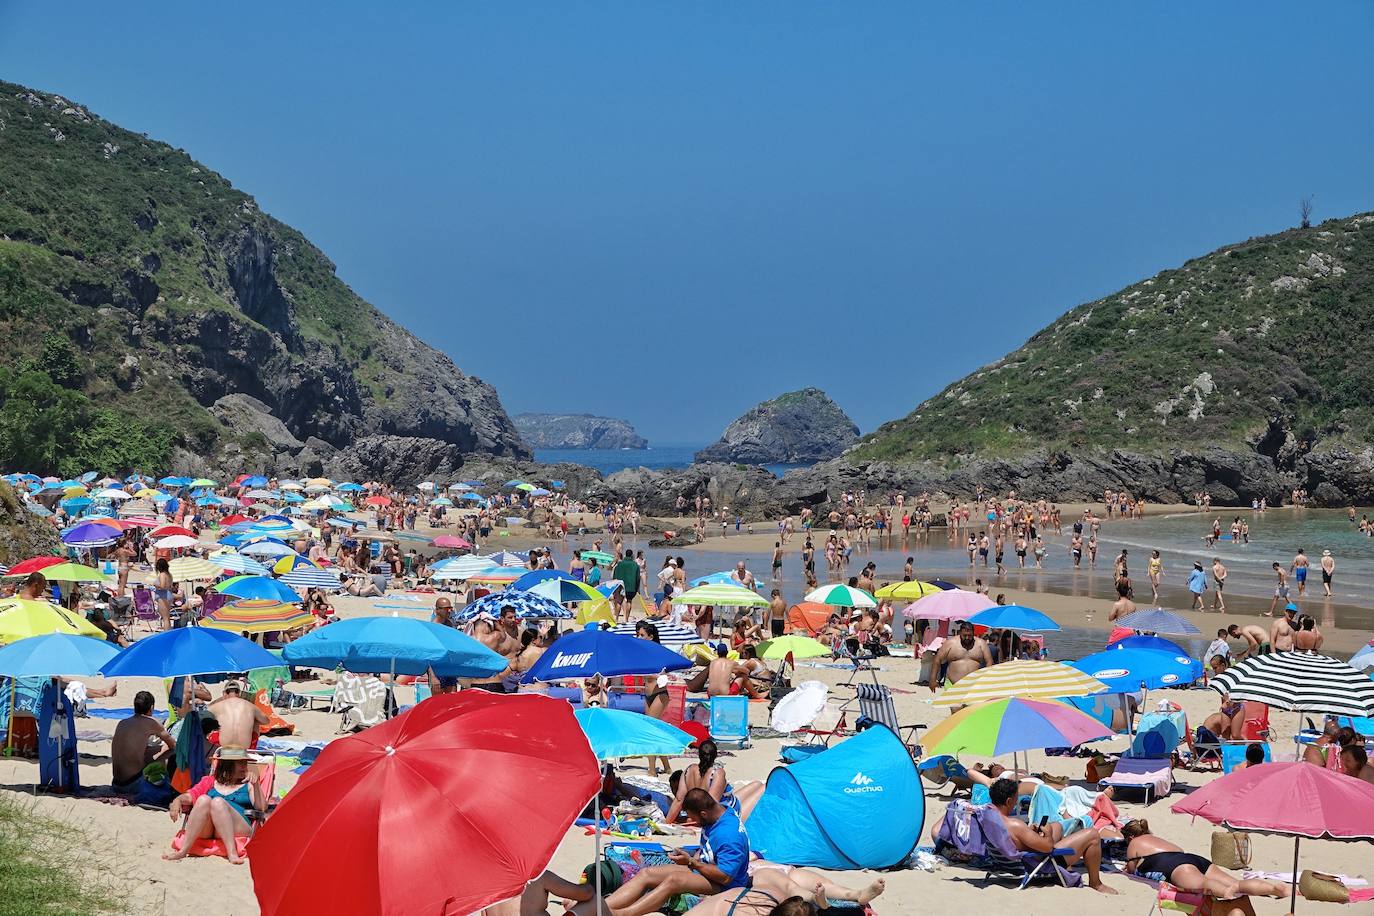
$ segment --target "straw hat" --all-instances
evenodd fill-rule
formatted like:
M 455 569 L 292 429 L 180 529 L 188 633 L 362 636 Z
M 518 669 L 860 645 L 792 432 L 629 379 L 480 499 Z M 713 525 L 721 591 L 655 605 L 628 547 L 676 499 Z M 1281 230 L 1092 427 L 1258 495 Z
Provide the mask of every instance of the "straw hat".
M 248 760 L 248 754 L 247 749 L 243 747 L 227 746 L 222 746 L 218 748 L 213 756 L 216 760 L 237 761 L 244 761 Z

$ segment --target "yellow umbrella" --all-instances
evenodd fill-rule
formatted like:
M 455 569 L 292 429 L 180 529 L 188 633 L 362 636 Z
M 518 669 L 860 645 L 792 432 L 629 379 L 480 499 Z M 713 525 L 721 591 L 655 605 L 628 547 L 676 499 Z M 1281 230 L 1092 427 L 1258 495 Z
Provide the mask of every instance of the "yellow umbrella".
M 942 591 L 939 587 L 922 581 L 905 581 L 886 585 L 875 592 L 875 596 L 881 598 L 893 598 L 903 600 L 913 600 Z
M 146 498 L 156 496 L 158 491 L 150 488 L 144 487 L 133 494 L 135 497 Z
M 65 488 L 64 492 L 64 496 L 69 498 L 88 495 L 89 490 L 83 485 L 75 485 Z
M 223 574 L 223 568 L 212 562 L 198 557 L 178 557 L 169 562 L 169 572 L 176 581 L 216 579 Z
M 596 601 L 584 602 L 578 605 L 575 618 L 576 622 L 579 627 L 591 622 L 604 623 L 611 625 L 616 623 L 613 610 L 609 600 L 603 597 Z
M 0 643 L 7 643 L 33 636 L 61 633 L 104 638 L 105 634 L 83 617 L 44 601 L 14 598 L 0 601 Z
M 961 705 L 1011 697 L 1027 699 L 1053 699 L 1088 696 L 1106 691 L 1108 686 L 1068 665 L 1045 661 L 1015 660 L 975 671 L 944 691 L 933 700 L 933 704 L 945 706 Z

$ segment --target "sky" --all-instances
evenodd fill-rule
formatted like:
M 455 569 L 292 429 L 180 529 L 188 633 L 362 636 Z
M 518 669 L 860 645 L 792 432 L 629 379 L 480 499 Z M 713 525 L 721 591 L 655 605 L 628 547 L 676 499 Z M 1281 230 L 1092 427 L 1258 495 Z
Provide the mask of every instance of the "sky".
M 1319 15 L 1301 4 L 1255 0 L 1199 4 L 814 2 L 284 3 L 0 3 L 0 77 L 72 98 L 112 121 L 185 149 L 319 244 L 358 293 L 497 388 L 509 412 L 590 412 L 626 418 L 654 443 L 705 443 L 753 403 L 810 384 L 825 389 L 866 432 L 1017 346 L 1063 311 L 1228 243 L 1296 225 L 1300 199 L 1313 196 L 1315 220 L 1374 209 L 1372 4 L 1361 0 L 1323 4 Z

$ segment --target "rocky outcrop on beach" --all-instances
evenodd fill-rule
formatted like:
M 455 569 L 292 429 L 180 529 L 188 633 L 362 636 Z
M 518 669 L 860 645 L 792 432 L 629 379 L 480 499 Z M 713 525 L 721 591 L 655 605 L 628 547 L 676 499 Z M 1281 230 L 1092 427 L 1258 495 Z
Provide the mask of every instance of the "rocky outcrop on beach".
M 781 507 L 777 487 L 778 479 L 764 468 L 729 464 L 707 463 L 693 465 L 685 469 L 654 470 L 641 467 L 615 472 L 586 490 L 589 499 L 623 503 L 632 498 L 641 512 L 661 516 L 689 515 L 693 513 L 697 496 L 709 498 L 712 510 L 726 510 L 743 514 L 747 518 L 775 515 Z M 679 509 L 677 503 L 679 496 L 684 500 L 685 508 Z
M 697 462 L 736 462 L 748 464 L 799 463 L 819 461 L 836 457 L 858 438 L 858 427 L 821 389 L 809 387 L 798 391 L 789 392 L 755 406 L 731 423 L 718 441 L 694 455 Z
M 17 494 L 8 484 L 0 480 L 0 564 L 8 566 L 27 558 L 53 554 L 61 547 L 56 529 L 37 515 L 25 508 Z
M 561 414 L 523 413 L 512 417 L 515 426 L 527 445 L 535 449 L 646 449 L 649 441 L 637 433 L 630 423 L 621 419 L 595 416 L 588 414 Z
M 329 452 L 367 451 L 350 459 L 384 479 L 451 468 L 459 455 L 482 453 L 524 460 L 530 454 L 492 388 L 385 316 L 336 277 L 334 264 L 300 233 L 262 212 L 253 199 L 181 150 L 117 127 L 65 98 L 0 81 L 0 269 L 0 327 L 15 345 L 10 363 L 26 380 L 0 378 L 0 394 L 41 385 L 67 389 L 63 407 L 79 411 L 80 425 L 122 430 L 124 436 L 62 440 L 58 454 L 0 454 L 0 460 L 47 474 L 72 466 L 116 472 L 178 464 L 220 476 L 242 470 L 283 472 L 331 459 Z M 52 423 L 72 419 L 54 410 Z
M 1189 501 L 1203 490 L 1218 504 L 1247 504 L 1256 497 L 1285 502 L 1294 488 L 1307 490 L 1320 505 L 1368 502 L 1374 495 L 1374 364 L 1351 348 L 1374 338 L 1374 214 L 1362 214 L 1230 245 L 1090 303 L 1074 307 L 1014 352 L 950 385 L 902 419 L 890 421 L 862 439 L 839 461 L 788 477 L 783 489 L 791 497 L 815 498 L 823 490 L 893 487 L 971 495 L 981 485 L 986 491 L 1063 498 L 1100 498 L 1103 489 L 1124 489 L 1152 500 Z

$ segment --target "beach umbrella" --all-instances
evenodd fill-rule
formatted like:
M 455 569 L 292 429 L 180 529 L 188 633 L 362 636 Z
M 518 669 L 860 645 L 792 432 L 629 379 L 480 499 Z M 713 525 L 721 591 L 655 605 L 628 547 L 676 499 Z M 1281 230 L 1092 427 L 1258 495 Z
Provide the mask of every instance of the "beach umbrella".
M 695 587 L 705 585 L 730 585 L 739 586 L 743 585 L 734 576 L 735 569 L 710 573 L 703 576 L 688 580 L 688 587 Z
M 769 601 L 751 590 L 738 585 L 721 585 L 704 585 L 689 589 L 671 599 L 671 604 L 741 607 L 769 607 Z
M 296 604 L 270 599 L 238 599 L 227 603 L 205 615 L 199 625 L 232 632 L 244 632 L 259 633 L 290 630 L 310 624 L 314 618 L 312 614 Z
M 1054 662 L 1023 660 L 1015 660 L 977 670 L 965 676 L 934 699 L 934 704 L 945 706 L 962 705 L 994 699 L 1012 697 L 1050 700 L 1065 697 L 1082 697 L 1102 692 L 1107 689 L 1104 683 L 1077 670 Z
M 284 555 L 272 564 L 271 570 L 278 575 L 282 575 L 298 569 L 309 568 L 317 569 L 321 568 L 317 563 L 294 552 L 290 555 Z
M 468 621 L 476 618 L 477 614 L 486 613 L 498 618 L 504 607 L 513 607 L 520 619 L 573 619 L 573 613 L 554 600 L 523 590 L 507 589 L 502 591 L 486 595 L 470 603 L 458 612 L 457 617 L 460 621 Z
M 1107 648 L 1115 650 L 1134 649 L 1141 649 L 1188 657 L 1190 653 L 1178 644 L 1158 636 L 1144 635 L 1134 635 L 1122 638 L 1108 644 Z
M 1197 816 L 1228 829 L 1294 837 L 1294 852 L 1290 912 L 1294 912 L 1298 892 L 1300 839 L 1305 838 L 1344 841 L 1374 841 L 1374 784 L 1304 762 L 1262 763 L 1233 771 L 1199 787 L 1171 806 L 1173 813 Z
M 371 616 L 344 619 L 320 628 L 288 644 L 282 652 L 285 660 L 300 666 L 332 669 L 339 665 L 355 673 L 384 673 L 420 675 L 431 669 L 441 676 L 476 678 L 499 674 L 509 666 L 507 660 L 474 639 L 453 628 L 414 618 Z
M 16 678 L 66 676 L 87 677 L 95 675 L 99 668 L 118 653 L 118 647 L 102 638 L 60 632 L 28 637 L 13 642 L 0 649 L 0 675 Z
M 279 581 L 295 589 L 308 589 L 312 588 L 333 591 L 342 590 L 344 586 L 337 575 L 333 572 L 313 565 L 299 566 L 281 577 Z
M 688 733 L 667 723 L 647 715 L 623 710 L 593 707 L 574 710 L 574 714 L 597 758 L 602 761 L 645 756 L 673 756 L 683 753 L 695 739 Z
M 112 580 L 96 569 L 76 563 L 66 562 L 45 567 L 42 571 L 45 577 L 51 581 L 64 582 L 87 582 L 108 583 Z
M 469 549 L 472 547 L 471 543 L 461 537 L 454 535 L 442 535 L 435 538 L 430 541 L 431 546 L 449 549 Z
M 80 548 L 95 548 L 108 546 L 114 544 L 118 540 L 120 532 L 107 525 L 103 525 L 95 522 L 85 522 L 69 529 L 61 535 L 61 539 L 65 545 Z
M 40 556 L 26 559 L 10 567 L 7 575 L 11 577 L 24 576 L 65 562 L 64 558 L 55 556 Z
M 269 568 L 246 556 L 233 552 L 221 552 L 211 556 L 211 562 L 215 563 L 220 569 L 238 573 L 265 576 L 270 574 Z
M 877 606 L 877 602 L 873 596 L 867 592 L 847 585 L 837 584 L 822 586 L 813 590 L 804 597 L 805 601 L 834 606 L 857 608 L 872 608 Z
M 198 540 L 194 537 L 178 534 L 164 537 L 154 541 L 153 546 L 158 549 L 181 549 L 194 547 L 198 545 Z
M 336 916 L 399 916 L 418 913 L 470 913 L 517 895 L 544 871 L 574 821 L 597 791 L 601 780 L 596 758 L 568 703 L 537 695 L 495 696 L 478 690 L 433 697 L 390 721 L 329 744 L 253 838 L 247 850 L 257 898 L 263 913 L 323 912 Z M 349 875 L 341 881 L 340 855 L 346 855 Z M 529 804 L 529 789 L 539 787 L 538 805 Z M 455 859 L 465 863 L 460 875 L 451 868 Z
M 96 492 L 94 496 L 99 499 L 103 499 L 120 501 L 134 498 L 133 495 L 121 489 L 109 488 L 105 488 Z
M 148 536 L 155 539 L 177 535 L 194 538 L 196 534 L 189 529 L 182 526 L 171 524 L 164 524 L 152 529 Z
M 279 557 L 298 556 L 294 550 L 278 540 L 272 539 L 265 539 L 248 543 L 238 548 L 240 553 L 248 555 L 267 557 Z
M 523 683 L 592 677 L 597 674 L 609 677 L 627 675 L 654 674 L 691 667 L 691 663 L 681 655 L 653 641 L 600 630 L 581 630 L 562 637 L 542 655 L 522 678 Z
M 447 507 L 454 505 L 453 501 L 447 497 L 440 497 L 431 501 L 431 505 Z
M 1261 702 L 1284 710 L 1362 717 L 1374 716 L 1374 679 L 1348 664 L 1328 656 L 1301 652 L 1280 652 L 1247 658 L 1224 672 L 1211 678 L 1208 686 L 1235 699 Z
M 105 634 L 82 616 L 47 602 L 18 598 L 0 600 L 0 643 L 8 643 L 30 637 L 58 633 L 103 639 Z
M 357 483 L 349 482 L 336 485 L 335 489 L 341 492 L 360 492 L 365 488 Z
M 892 598 L 900 600 L 915 600 L 933 594 L 937 594 L 942 591 L 938 586 L 925 582 L 914 580 L 888 584 L 877 590 L 874 595 L 879 598 Z
M 581 557 L 584 561 L 589 560 L 593 560 L 600 564 L 607 565 L 614 564 L 618 559 L 611 554 L 602 551 L 590 550 L 582 550 Z
M 467 577 L 471 581 L 496 584 L 509 584 L 517 580 L 528 571 L 525 567 L 495 567 L 481 570 L 471 574 Z
M 369 497 L 364 500 L 364 505 L 375 507 L 384 507 L 392 505 L 392 500 L 385 496 L 378 495 Z
M 997 606 L 993 600 L 980 593 L 957 589 L 950 589 L 921 598 L 903 610 L 903 616 L 909 619 L 953 620 L 967 620 L 981 611 Z
M 475 502 L 484 502 L 486 501 L 485 497 L 475 493 L 465 493 L 459 498 L 463 500 Z
M 657 630 L 659 644 L 675 652 L 681 653 L 686 646 L 704 642 L 696 631 L 684 625 L 664 620 L 662 621 L 642 621 L 652 624 Z M 620 623 L 612 626 L 610 632 L 635 637 L 637 623 Z M 606 613 L 607 622 L 613 622 L 615 618 L 608 602 L 603 602 Z M 584 608 L 600 609 L 595 605 L 583 605 L 579 612 Z M 590 622 L 579 618 L 579 624 Z
M 776 731 L 790 733 L 809 726 L 813 723 L 825 706 L 828 695 L 828 688 L 822 681 L 811 680 L 797 684 L 795 689 L 777 702 L 770 717 L 770 726 Z
M 757 647 L 758 657 L 765 660 L 783 660 L 790 653 L 794 659 L 806 659 L 832 655 L 833 650 L 811 637 L 793 634 L 773 638 L 759 643 Z
M 508 481 L 502 486 L 513 488 L 518 488 L 525 485 L 525 482 L 518 479 L 513 479 Z
M 1202 678 L 1201 663 L 1185 654 L 1173 654 L 1147 649 L 1107 649 L 1063 664 L 1088 675 L 1104 684 L 1109 693 L 1132 693 L 1140 690 L 1185 685 Z
M 1117 627 L 1139 631 L 1183 636 L 1200 635 L 1198 628 L 1179 615 L 1162 609 L 1148 609 L 1134 612 L 1118 619 L 1115 623 Z
M 440 580 L 464 580 L 474 574 L 495 568 L 494 564 L 488 558 L 479 556 L 467 556 L 444 561 L 435 565 L 432 578 Z
M 975 625 L 1017 631 L 1047 631 L 1052 632 L 1061 630 L 1059 624 L 1039 610 L 1019 605 L 995 605 L 969 617 L 969 622 Z
M 513 488 L 524 492 L 531 493 L 539 489 L 532 484 L 526 483 L 522 483 Z
M 223 569 L 217 563 L 197 557 L 181 557 L 170 560 L 169 565 L 169 572 L 175 581 L 216 580 L 223 575 Z
M 597 590 L 574 578 L 569 574 L 554 570 L 540 570 L 525 574 L 511 584 L 506 591 L 524 591 L 550 600 L 556 603 L 573 603 L 598 600 L 602 596 Z
M 207 478 L 201 477 L 193 479 L 189 482 L 189 486 L 196 487 L 208 487 L 212 488 L 217 485 L 216 481 Z
M 922 743 L 928 755 L 965 753 L 987 757 L 1053 747 L 1070 747 L 1113 735 L 1112 731 L 1090 716 L 1066 704 L 1048 700 L 1020 698 L 1004 698 L 970 706 L 953 714 L 927 732 Z
M 537 487 L 531 489 L 528 491 L 530 495 L 538 497 L 552 495 L 552 491 L 544 488 Z
M 502 550 L 488 556 L 488 558 L 493 561 L 493 565 L 505 567 L 520 567 L 527 563 L 529 559 L 529 552 Z
M 266 477 L 259 475 L 253 475 L 245 477 L 239 479 L 236 485 L 242 488 L 249 488 L 266 486 L 269 482 Z
M 1356 669 L 1365 670 L 1374 668 L 1374 642 L 1363 647 L 1351 657 L 1349 664 Z
M 162 678 L 230 673 L 281 666 L 281 659 L 249 640 L 235 634 L 204 627 L 181 627 L 156 633 L 140 640 L 123 649 L 99 670 L 104 677 L 155 677 Z
M 290 602 L 299 601 L 299 597 L 292 589 L 272 577 L 256 575 L 241 575 L 212 585 L 213 590 L 237 598 L 272 599 Z

